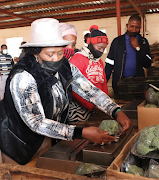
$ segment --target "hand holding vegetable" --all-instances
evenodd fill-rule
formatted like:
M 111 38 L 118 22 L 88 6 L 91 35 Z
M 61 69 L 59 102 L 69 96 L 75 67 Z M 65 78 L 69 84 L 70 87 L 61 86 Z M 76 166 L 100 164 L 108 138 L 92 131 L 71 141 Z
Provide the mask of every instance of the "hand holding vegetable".
M 116 115 L 116 119 L 118 122 L 122 127 L 123 128 L 121 134 L 125 134 L 126 132 L 126 130 L 128 130 L 130 126 L 131 122 L 129 118 L 121 111 L 118 111 Z
M 97 127 L 94 127 L 90 126 L 92 127 L 87 127 L 83 128 L 82 135 L 82 137 L 88 140 L 97 144 L 103 144 L 103 145 L 109 142 L 114 141 L 115 141 L 115 137 L 111 136 L 109 136 L 107 132 Z

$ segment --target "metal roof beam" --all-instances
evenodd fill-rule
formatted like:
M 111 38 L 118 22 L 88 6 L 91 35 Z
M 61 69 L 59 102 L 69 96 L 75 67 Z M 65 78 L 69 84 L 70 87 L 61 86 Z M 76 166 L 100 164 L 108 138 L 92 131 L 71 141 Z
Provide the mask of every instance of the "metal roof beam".
M 143 18 L 144 16 L 144 15 L 140 9 L 138 7 L 132 0 L 128 0 L 129 2 L 135 9 Z
M 24 15 L 27 17 L 32 16 L 41 16 L 45 15 L 43 16 L 49 15 L 53 15 L 51 16 L 55 18 L 60 17 L 66 17 L 70 15 L 71 17 L 71 15 L 74 16 L 77 14 L 77 16 L 85 15 L 86 13 L 89 14 L 87 13 L 94 14 L 98 14 L 98 13 L 100 14 L 101 12 L 105 12 L 105 14 L 112 13 L 116 13 L 116 10 L 114 9 L 115 10 L 101 11 L 88 12 L 82 13 L 75 13 L 63 15 L 57 15 L 59 16 L 55 15 L 59 13 L 57 12 L 56 14 L 56 11 L 52 11 L 43 13 L 32 13 Z M 121 12 L 125 12 L 126 11 L 128 12 L 134 10 L 134 8 L 123 8 L 122 7 Z M 140 7 L 140 9 L 147 9 L 151 8 L 147 6 L 144 6 Z M 152 8 L 156 8 L 159 6 L 154 5 L 156 6 L 151 6 Z
M 51 5 L 51 7 L 55 7 L 60 6 L 54 3 L 49 3 L 51 4 L 38 5 L 38 3 L 35 7 L 35 5 L 31 5 L 30 7 L 27 6 L 26 8 L 25 4 L 23 7 L 19 7 L 12 9 L 8 9 L 9 12 L 14 12 L 23 11 L 32 10 L 45 8 L 49 8 Z M 79 10 L 89 9 L 96 8 L 112 7 L 115 7 L 116 5 L 116 3 L 104 3 L 106 4 L 96 5 L 92 5 L 76 8 L 72 8 L 70 7 L 69 9 L 57 10 L 57 12 L 62 12 L 66 11 L 70 10 L 68 11 Z M 154 0 L 145 0 L 144 2 L 141 0 L 137 1 L 134 2 L 137 4 L 146 3 L 150 2 L 154 2 Z M 131 4 L 128 2 L 121 2 L 120 5 L 122 6 Z M 76 4 L 78 4 L 78 0 L 77 2 L 76 0 L 74 4 L 72 1 L 71 5 Z M 1 3 L 0 5 L 1 7 Z
M 92 2 L 92 0 L 80 0 L 66 1 L 60 1 L 60 0 L 57 2 L 52 3 L 55 5 L 53 6 L 61 6 L 73 4 L 84 3 L 88 2 Z M 18 0 L 6 2 L 3 1 L 5 0 L 0 0 L 1 1 L 3 2 L 1 4 L 0 2 L 0 6 L 6 5 L 10 5 L 18 3 L 22 3 L 25 4 L 27 2 L 37 2 L 37 0 Z M 42 3 L 48 3 L 46 2 L 48 1 L 44 2 Z
M 27 17 L 22 15 L 18 15 L 11 12 L 9 12 L 6 10 L 4 10 L 0 9 L 0 13 L 6 14 L 11 16 L 21 18 L 25 20 L 30 21 L 30 18 Z

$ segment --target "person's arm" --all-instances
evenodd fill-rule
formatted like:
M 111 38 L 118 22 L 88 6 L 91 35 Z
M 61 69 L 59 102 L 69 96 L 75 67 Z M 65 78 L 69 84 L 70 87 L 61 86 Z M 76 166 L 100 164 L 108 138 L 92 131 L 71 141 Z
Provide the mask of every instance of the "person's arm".
M 80 105 L 84 107 L 90 111 L 93 109 L 94 105 L 94 104 L 91 103 L 84 99 L 76 93 L 74 92 L 72 92 L 72 96 L 74 100 L 75 98 L 75 102 L 76 100 Z
M 141 40 L 144 41 L 144 44 L 143 41 L 141 46 L 140 46 L 139 42 L 135 37 L 131 37 L 130 41 L 132 46 L 136 51 L 137 59 L 140 63 L 142 67 L 147 68 L 149 68 L 151 65 L 151 61 L 152 63 L 151 58 L 150 49 L 148 41 L 144 38 L 144 39 Z M 141 50 L 136 50 L 136 47 L 139 47 L 140 49 Z
M 111 44 L 109 52 L 107 57 L 105 61 L 106 65 L 105 66 L 105 71 L 107 82 L 109 81 L 112 71 L 114 68 L 114 56 L 115 46 L 114 39 L 112 43 L 113 44 Z
M 44 112 L 42 104 L 38 92 L 37 85 L 34 78 L 28 73 L 25 71 L 21 72 L 23 73 L 19 73 L 14 76 L 11 81 L 10 85 L 10 89 L 15 106 L 16 109 L 22 119 L 27 126 L 34 132 L 41 135 L 46 136 L 53 138 L 65 140 L 71 140 L 73 139 L 75 126 L 71 125 L 68 125 L 49 119 L 46 118 Z
M 86 57 L 85 57 L 81 54 L 78 53 L 76 54 L 71 58 L 69 62 L 74 65 L 80 70 L 83 75 L 84 73 L 86 68 L 85 65 L 84 61 Z M 73 99 L 75 99 L 80 105 L 84 107 L 90 111 L 93 109 L 94 105 L 86 100 L 84 99 L 80 96 L 74 92 L 72 94 Z
M 104 112 L 111 116 L 113 118 L 118 120 L 123 127 L 125 127 L 127 128 L 123 130 L 127 130 L 128 129 L 130 125 L 130 121 L 128 118 L 122 119 L 122 116 L 117 117 L 116 115 L 116 111 L 121 107 L 114 102 L 113 102 L 109 96 L 101 90 L 99 89 L 91 83 L 88 79 L 84 77 L 77 67 L 73 66 L 75 65 L 70 64 L 74 80 L 72 83 L 72 90 L 83 98 L 92 103 L 99 109 Z M 125 117 L 127 116 L 123 113 L 125 116 Z
M 37 87 L 37 85 L 33 77 L 28 73 L 24 71 L 24 72 L 16 74 L 11 81 L 10 86 L 10 88 L 14 104 L 17 111 L 24 122 L 32 131 L 38 134 L 49 137 L 58 139 L 67 140 L 72 140 L 75 138 L 84 138 L 92 142 L 100 144 L 106 143 L 112 141 L 114 141 L 114 137 L 110 136 L 104 131 L 100 129 L 97 127 L 88 127 L 84 128 L 80 127 L 76 127 L 72 125 L 68 125 L 49 119 L 46 118 L 44 112 L 38 92 Z

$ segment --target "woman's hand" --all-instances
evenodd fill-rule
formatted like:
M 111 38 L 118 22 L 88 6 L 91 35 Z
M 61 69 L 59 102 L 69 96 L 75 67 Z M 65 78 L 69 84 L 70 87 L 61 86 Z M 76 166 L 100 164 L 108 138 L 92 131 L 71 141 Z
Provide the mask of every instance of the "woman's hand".
M 102 130 L 101 129 L 97 127 L 94 127 L 90 126 L 92 127 L 87 127 L 83 128 L 82 135 L 82 137 L 88 140 L 97 144 L 101 144 L 104 145 L 106 143 L 113 141 L 115 141 L 115 138 L 113 136 L 109 136 L 107 132 Z
M 117 111 L 116 118 L 116 119 L 118 122 L 122 127 L 123 128 L 121 134 L 127 133 L 126 132 L 126 130 L 128 130 L 130 126 L 131 122 L 129 118 L 121 111 L 119 111 L 118 113 Z

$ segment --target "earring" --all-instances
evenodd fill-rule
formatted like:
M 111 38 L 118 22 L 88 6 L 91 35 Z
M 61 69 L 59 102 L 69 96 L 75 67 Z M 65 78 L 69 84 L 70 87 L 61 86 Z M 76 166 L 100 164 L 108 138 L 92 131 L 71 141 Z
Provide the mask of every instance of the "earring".
M 37 62 L 39 62 L 37 56 L 35 56 Z

